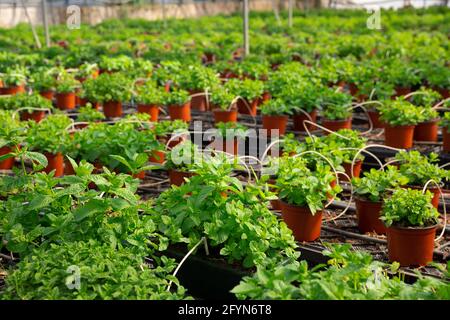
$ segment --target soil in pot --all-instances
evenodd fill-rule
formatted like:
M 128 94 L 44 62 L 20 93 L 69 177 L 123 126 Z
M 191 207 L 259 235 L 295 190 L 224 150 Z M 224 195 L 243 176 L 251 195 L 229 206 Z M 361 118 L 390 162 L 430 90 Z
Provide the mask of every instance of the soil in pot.
M 48 91 L 43 91 L 39 93 L 41 96 L 49 100 L 53 100 L 54 96 L 54 92 L 50 90 Z
M 43 170 L 47 173 L 49 173 L 53 170 L 55 170 L 55 177 L 58 177 L 63 175 L 64 171 L 64 158 L 62 154 L 60 153 L 54 154 L 48 153 L 44 153 L 47 159 L 48 163 L 47 167 Z
M 368 115 L 370 119 L 372 122 L 373 129 L 377 129 L 384 128 L 384 124 L 380 119 L 380 114 L 378 111 L 372 110 L 368 110 Z
M 352 118 L 348 118 L 350 119 L 340 120 L 334 120 L 322 119 L 322 126 L 328 129 L 328 130 L 336 132 L 337 131 L 341 129 L 351 129 L 352 127 Z M 329 134 L 327 131 L 326 134 Z
M 214 109 L 213 111 L 215 124 L 222 122 L 226 123 L 229 122 L 237 122 L 237 110 L 235 109 L 228 110 Z
M 404 228 L 392 226 L 387 229 L 388 256 L 391 262 L 397 261 L 402 266 L 423 266 L 433 261 L 434 239 L 435 241 L 436 230 L 437 226 L 434 226 L 426 228 Z
M 55 98 L 56 96 L 56 106 L 61 110 L 67 110 L 74 109 L 76 105 L 76 96 L 74 92 L 69 92 L 71 93 L 56 93 Z
M 299 131 L 304 132 L 305 130 L 305 126 L 304 128 L 303 122 L 307 120 L 316 123 L 317 119 L 317 110 L 314 110 L 308 113 L 311 118 L 311 120 L 304 114 L 302 113 L 293 115 L 293 127 L 295 131 Z M 306 126 L 309 130 L 313 130 L 314 126 L 310 124 L 306 124 Z
M 443 141 L 443 151 L 446 152 L 450 152 L 450 130 L 446 128 L 444 128 L 442 129 Z
M 165 152 L 161 150 L 153 150 L 150 157 L 149 156 L 149 161 L 154 163 L 158 163 L 160 164 L 164 163 L 165 159 Z
M 203 111 L 207 111 L 208 107 L 207 98 L 204 91 L 198 90 L 189 90 L 190 95 L 194 95 L 191 98 L 190 102 L 191 108 L 192 110 Z
M 1 161 L 0 162 L 0 170 L 11 170 L 14 164 L 15 159 L 13 158 L 15 157 L 12 157 L 5 160 Z M 0 156 L 2 156 L 10 153 L 13 152 L 12 148 L 8 146 L 4 146 L 0 148 Z
M 256 116 L 257 112 L 257 108 L 259 103 L 259 99 L 257 98 L 250 102 L 246 100 L 245 99 L 245 103 L 242 99 L 238 99 L 237 102 L 238 112 L 241 114 L 245 114 L 249 115 Z
M 14 95 L 16 94 L 25 92 L 25 85 L 22 85 L 18 86 L 6 87 L 0 88 L 0 91 L 2 95 Z
M 382 208 L 383 202 L 373 202 L 359 197 L 355 197 L 356 211 L 357 216 L 358 220 L 358 227 L 361 233 L 374 232 L 378 234 L 386 234 L 386 228 L 384 224 L 380 219 L 380 213 Z
M 150 105 L 138 104 L 137 107 L 137 111 L 140 113 L 145 113 L 150 115 L 150 120 L 154 122 L 156 122 L 158 121 L 159 113 L 159 106 L 155 105 Z
M 112 118 L 121 117 L 123 113 L 123 107 L 121 102 L 115 101 L 108 101 L 103 104 L 103 110 L 105 117 Z
M 286 115 L 263 115 L 262 119 L 263 125 L 263 129 L 269 130 L 268 131 L 268 135 L 271 136 L 281 136 L 285 134 L 288 120 L 288 116 Z
M 184 178 L 188 178 L 194 175 L 190 172 L 181 171 L 173 169 L 170 169 L 168 173 L 170 182 L 173 185 L 179 186 L 181 185 L 185 182 Z
M 438 137 L 438 125 L 439 119 L 435 119 L 430 121 L 419 123 L 416 127 L 415 126 L 413 139 L 416 141 L 423 141 L 436 142 Z
M 191 115 L 190 102 L 188 102 L 181 106 L 173 105 L 169 106 L 169 110 L 170 120 L 174 120 L 178 119 L 186 122 L 190 122 L 191 120 Z
M 321 228 L 322 220 L 322 212 L 320 211 L 316 212 L 315 215 L 312 215 L 310 210 L 306 207 L 295 206 L 288 204 L 281 200 L 280 200 L 282 216 L 283 219 L 287 225 L 293 232 L 294 236 L 297 241 L 313 241 L 320 237 Z
M 356 160 L 353 167 L 353 172 L 351 168 L 352 164 L 350 163 L 343 163 L 343 166 L 345 170 L 345 172 L 350 178 L 355 177 L 359 177 L 361 172 L 362 164 L 362 160 L 358 160 L 360 159 Z M 345 181 L 348 181 L 348 179 L 344 176 L 343 175 L 341 179 Z
M 413 140 L 415 125 L 399 126 L 391 126 L 385 123 L 385 144 L 392 147 L 399 148 L 410 149 L 413 145 Z
M 21 111 L 20 114 L 21 121 L 25 121 L 32 120 L 36 122 L 39 122 L 44 119 L 45 115 L 45 111 L 43 111 L 35 110 L 30 113 L 27 111 Z

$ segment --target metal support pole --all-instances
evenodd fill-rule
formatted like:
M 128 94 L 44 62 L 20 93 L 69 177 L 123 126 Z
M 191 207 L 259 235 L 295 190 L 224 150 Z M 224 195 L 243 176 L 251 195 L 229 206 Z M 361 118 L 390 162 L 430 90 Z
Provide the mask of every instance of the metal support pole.
M 47 1 L 46 0 L 42 0 L 42 11 L 43 19 L 45 34 L 46 46 L 49 47 L 50 47 L 50 39 L 48 22 L 47 3 Z
M 243 28 L 244 48 L 244 56 L 246 56 L 250 54 L 249 37 L 249 5 L 248 0 L 243 0 Z
M 279 25 L 281 25 L 281 20 L 279 14 L 278 6 L 276 0 L 272 0 L 271 2 L 272 4 L 272 8 L 274 12 L 275 17 L 278 24 Z
M 33 24 L 28 12 L 27 8 L 24 2 L 24 0 L 21 0 L 21 3 L 23 7 L 26 17 L 31 28 L 32 33 L 36 43 L 37 48 L 40 49 L 42 46 Z
M 288 24 L 289 28 L 291 28 L 293 24 L 292 20 L 293 16 L 293 0 L 288 0 Z

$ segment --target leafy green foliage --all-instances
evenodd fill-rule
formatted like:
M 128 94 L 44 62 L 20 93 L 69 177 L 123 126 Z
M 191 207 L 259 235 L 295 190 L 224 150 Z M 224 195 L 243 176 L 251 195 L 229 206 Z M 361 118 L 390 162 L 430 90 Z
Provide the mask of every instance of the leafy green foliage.
M 102 56 L 100 57 L 99 66 L 102 69 L 110 72 L 119 71 L 125 71 L 130 70 L 133 64 L 133 60 L 129 57 L 124 55 L 119 55 L 121 56 L 114 57 Z
M 402 98 L 398 98 L 395 100 L 388 100 L 383 102 L 383 106 L 378 107 L 381 114 L 380 119 L 392 126 L 414 125 L 418 123 L 422 120 L 421 108 L 415 106 Z
M 292 114 L 293 110 L 294 109 L 284 101 L 281 99 L 273 99 L 266 101 L 261 107 L 261 113 L 264 115 L 288 115 Z
M 225 111 L 225 110 L 229 110 L 236 107 L 236 96 L 234 95 L 230 92 L 226 88 L 222 86 L 217 86 L 219 87 L 215 87 L 211 93 L 210 100 L 213 105 L 218 108 Z
M 25 124 L 20 122 L 16 113 L 15 117 L 13 111 L 4 110 L 0 110 L 0 123 L 2 124 L 0 127 L 0 147 L 6 146 L 15 146 L 22 142 L 25 136 L 26 132 L 26 128 Z
M 94 98 L 95 102 L 106 102 L 110 101 L 125 102 L 131 100 L 133 85 L 133 81 L 124 74 L 120 73 L 112 73 L 114 74 L 103 73 L 97 78 L 92 81 L 93 88 L 94 92 L 89 95 L 89 96 Z
M 48 115 L 46 118 L 39 123 L 32 121 L 29 122 L 29 129 L 27 133 L 27 138 L 26 140 L 32 150 L 36 150 L 42 152 L 47 152 L 53 154 L 64 151 L 65 148 L 69 141 L 69 134 L 67 130 L 72 121 L 69 117 L 63 114 Z
M 190 100 L 190 97 L 188 92 L 184 90 L 180 89 L 177 89 L 170 92 L 166 93 L 162 96 L 162 100 L 163 105 L 168 106 L 182 106 Z
M 79 87 L 80 84 L 78 80 L 76 80 L 75 75 L 64 70 L 62 70 L 59 74 L 56 80 L 56 92 L 59 93 L 70 93 L 74 92 L 77 87 Z
M 27 70 L 24 68 L 20 66 L 16 66 L 14 67 L 10 67 L 5 70 L 5 72 L 1 73 L 0 74 L 0 78 L 6 87 L 9 87 L 22 85 L 26 83 Z
M 449 131 L 450 133 L 450 112 L 445 112 L 443 118 L 441 120 L 441 124 L 445 130 L 446 127 L 448 133 Z
M 439 212 L 431 205 L 431 200 L 434 196 L 428 189 L 424 195 L 421 190 L 415 190 L 407 188 L 409 189 L 399 189 L 395 190 L 390 198 L 385 199 L 380 219 L 384 221 L 387 226 L 414 227 L 425 227 L 434 225 L 438 223 Z
M 135 99 L 138 104 L 151 105 L 155 105 L 159 106 L 163 104 L 163 97 L 165 93 L 163 89 L 164 88 L 157 87 L 155 83 L 151 82 L 147 82 L 143 85 L 138 87 L 137 90 L 137 94 L 135 98 Z
M 250 101 L 252 101 L 262 96 L 264 90 L 264 86 L 262 81 L 258 80 L 244 79 L 245 80 L 234 79 L 230 79 L 225 85 L 226 89 L 230 92 L 235 96 L 239 96 Z
M 77 122 L 90 122 L 99 121 L 105 119 L 105 117 L 103 113 L 93 108 L 91 104 L 89 102 L 87 105 L 78 109 Z
M 200 65 L 189 65 L 180 75 L 179 84 L 183 89 L 190 90 L 201 91 L 208 90 L 210 91 L 214 88 L 220 85 L 220 81 L 216 73 L 210 68 Z
M 228 122 L 224 123 L 220 122 L 216 124 L 217 132 L 218 136 L 226 138 L 244 138 L 246 135 L 248 128 L 245 126 L 239 123 Z
M 38 92 L 42 92 L 47 91 L 54 90 L 56 85 L 55 70 L 54 68 L 41 68 L 34 72 L 30 75 L 29 85 L 30 85 L 32 89 Z
M 346 93 L 335 91 L 329 89 L 323 92 L 322 101 L 323 110 L 322 111 L 323 116 L 328 120 L 344 120 L 350 118 L 352 114 L 351 101 L 352 97 Z
M 42 96 L 36 93 L 29 94 L 25 93 L 18 94 L 6 97 L 0 98 L 0 109 L 5 110 L 14 110 L 23 109 L 26 111 L 32 112 L 34 110 L 26 108 L 41 109 L 53 109 L 52 103 L 47 99 L 43 98 Z

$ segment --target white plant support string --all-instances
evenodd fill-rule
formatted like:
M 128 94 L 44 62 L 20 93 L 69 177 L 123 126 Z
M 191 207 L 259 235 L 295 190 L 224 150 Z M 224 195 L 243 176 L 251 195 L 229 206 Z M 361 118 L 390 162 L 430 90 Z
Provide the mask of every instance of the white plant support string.
M 366 131 L 361 133 L 361 135 L 365 135 L 370 133 L 374 129 L 373 127 L 373 123 L 369 115 L 368 110 L 363 106 L 366 105 L 371 104 L 375 104 L 384 105 L 380 102 L 375 100 L 371 101 L 367 101 L 360 103 L 357 104 L 353 106 L 353 109 L 360 108 L 362 109 L 367 117 L 367 119 L 369 123 L 369 129 Z
M 169 146 L 170 142 L 174 141 L 177 138 L 181 138 L 181 142 L 183 142 L 187 140 L 186 136 L 190 134 L 189 131 L 182 131 L 184 132 L 175 133 L 177 134 L 172 134 L 170 139 L 167 141 L 165 146 L 166 150 L 172 150 L 171 146 L 170 148 Z
M 264 161 L 267 156 L 267 155 L 269 151 L 274 145 L 278 143 L 282 143 L 284 140 L 282 139 L 278 139 L 280 140 L 275 140 L 271 142 L 265 150 L 261 158 L 261 165 L 264 165 Z
M 441 188 L 437 182 L 432 179 L 431 179 L 427 181 L 422 190 L 422 192 L 424 195 L 426 191 L 429 184 L 431 183 L 435 184 L 439 191 L 439 194 L 443 202 L 443 206 L 444 212 L 443 211 L 444 220 L 444 224 L 442 230 L 440 234 L 435 240 L 435 242 L 436 242 L 442 238 L 445 233 L 446 229 L 447 221 L 446 205 L 444 196 Z
M 174 278 L 185 261 L 195 250 L 201 243 L 204 243 L 206 255 L 209 255 L 209 251 L 206 238 L 204 237 L 202 237 L 198 243 L 190 250 L 188 252 L 183 258 L 180 262 L 172 275 Z M 170 288 L 173 282 L 171 281 L 170 281 L 167 288 L 167 291 L 170 291 Z
M 313 139 L 313 137 L 306 124 L 310 124 L 319 128 L 331 134 L 334 134 L 344 139 L 349 140 L 350 140 L 349 138 L 342 135 L 334 131 L 332 131 L 314 122 L 308 120 L 304 120 L 306 121 L 303 121 L 303 125 L 309 137 Z
M 211 93 L 209 93 L 207 88 L 205 88 L 204 92 L 195 93 L 190 95 L 191 98 L 200 96 L 204 96 L 206 101 L 206 109 L 207 111 L 210 110 L 210 100 L 209 95 L 210 97 Z
M 231 103 L 230 105 L 232 105 L 238 101 L 238 100 L 242 100 L 247 109 L 248 109 L 249 113 L 249 114 L 252 118 L 254 123 L 253 124 L 255 127 L 257 124 L 256 116 L 252 115 L 251 112 L 252 111 L 250 106 L 247 101 L 243 97 L 239 96 L 237 96 Z
M 432 109 L 441 109 L 440 106 L 444 104 L 445 102 L 450 100 L 450 98 L 449 98 L 442 100 L 432 107 Z M 447 108 L 442 108 L 442 109 L 446 109 Z

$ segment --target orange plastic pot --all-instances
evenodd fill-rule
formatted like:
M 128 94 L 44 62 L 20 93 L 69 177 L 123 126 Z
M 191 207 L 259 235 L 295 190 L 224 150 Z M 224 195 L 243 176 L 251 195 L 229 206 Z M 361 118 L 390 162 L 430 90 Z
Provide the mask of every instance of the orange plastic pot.
M 14 95 L 16 94 L 25 92 L 25 85 L 20 85 L 18 86 L 6 87 L 0 88 L 0 91 L 2 95 Z
M 36 122 L 40 122 L 45 116 L 45 111 L 43 111 L 35 110 L 30 113 L 27 111 L 21 111 L 20 113 L 20 117 L 22 121 L 25 121 L 32 120 Z
M 208 109 L 207 98 L 204 91 L 200 90 L 189 90 L 190 95 L 195 95 L 191 97 L 190 103 L 191 107 L 192 110 L 203 111 L 207 111 Z
M 269 130 L 268 131 L 268 135 L 271 136 L 281 136 L 285 134 L 288 120 L 288 116 L 286 115 L 263 115 L 262 120 L 263 125 L 263 129 Z
M 347 118 L 349 119 L 341 120 L 333 120 L 323 119 L 322 122 L 322 126 L 328 129 L 328 130 L 336 132 L 337 131 L 341 129 L 351 129 L 352 127 L 352 118 Z M 329 134 L 328 132 L 325 134 Z
M 343 163 L 343 166 L 345 170 L 345 172 L 350 178 L 355 177 L 359 177 L 361 172 L 362 165 L 362 161 L 358 159 L 359 160 L 356 160 L 353 167 L 353 172 L 351 169 L 352 164 L 350 163 Z M 341 178 L 346 181 L 348 180 L 345 176 Z
M 410 149 L 413 145 L 413 140 L 415 125 L 397 126 L 390 126 L 389 124 L 385 124 L 385 144 L 392 147 L 399 148 Z
M 56 106 L 61 110 L 67 110 L 74 109 L 76 105 L 76 97 L 75 92 L 71 92 L 69 93 L 57 93 L 55 94 L 56 102 Z
M 74 175 L 75 173 L 74 169 L 71 163 L 68 159 L 65 159 L 64 162 L 64 175 Z
M 402 266 L 423 266 L 433 261 L 434 239 L 435 241 L 436 230 L 437 226 L 433 226 L 425 228 L 405 228 L 392 226 L 387 228 L 387 239 L 389 260 L 392 262 L 396 261 Z
M 45 98 L 49 100 L 53 100 L 54 96 L 54 92 L 51 90 L 47 90 L 49 91 L 45 91 L 39 92 L 40 95 Z
M 438 188 L 434 185 L 433 184 L 429 184 L 427 187 L 427 190 L 431 192 L 433 194 L 433 198 L 431 200 L 432 205 L 437 209 L 439 205 L 440 196 L 440 192 Z M 408 185 L 403 187 L 404 188 L 408 188 L 418 190 L 423 190 L 423 186 L 412 186 Z
M 310 120 L 305 114 L 302 113 L 293 115 L 293 127 L 295 131 L 299 131 L 304 132 L 305 128 L 303 124 L 306 120 L 310 121 Z M 317 119 L 317 110 L 314 110 L 308 113 L 310 117 L 312 122 L 316 123 Z M 306 127 L 310 130 L 314 129 L 314 126 L 310 124 L 306 124 Z
M 131 175 L 134 177 L 132 178 L 136 178 L 142 180 L 145 178 L 145 171 L 142 171 L 136 174 Z
M 108 101 L 103 104 L 103 110 L 105 117 L 112 118 L 121 117 L 123 113 L 123 110 L 122 103 L 117 101 Z
M 43 170 L 48 173 L 49 173 L 53 170 L 55 170 L 55 177 L 58 177 L 63 175 L 64 171 L 64 158 L 62 154 L 58 152 L 58 153 L 54 154 L 48 153 L 43 154 L 46 156 L 48 163 L 47 167 Z
M 224 123 L 231 122 L 237 122 L 237 110 L 235 109 L 227 110 L 215 109 L 214 111 L 213 109 L 214 119 L 215 123 L 224 122 Z
M 160 164 L 164 163 L 165 159 L 165 152 L 160 150 L 153 150 L 150 157 L 149 156 L 149 161 L 154 163 L 158 163 Z
M 250 102 L 247 100 L 245 100 L 245 103 L 242 99 L 238 99 L 237 102 L 238 112 L 241 114 L 246 114 L 254 116 L 256 116 L 257 112 L 258 102 L 259 104 L 259 99 L 257 98 Z
M 191 115 L 190 102 L 188 102 L 181 106 L 173 105 L 169 106 L 169 111 L 170 119 L 172 120 L 176 120 L 178 119 L 186 122 L 190 122 L 191 120 Z
M 284 221 L 287 225 L 293 232 L 294 236 L 297 241 L 313 241 L 320 237 L 321 228 L 322 220 L 322 211 L 318 211 L 313 216 L 309 208 L 291 205 L 281 200 L 280 201 L 282 217 Z
M 15 157 L 12 157 L 5 160 L 1 161 L 0 162 L 0 170 L 11 170 L 14 164 L 15 159 L 13 158 Z M 0 156 L 2 156 L 10 153 L 13 152 L 12 148 L 8 146 L 4 146 L 0 148 Z
M 150 120 L 154 122 L 156 122 L 158 121 L 159 113 L 159 106 L 157 105 L 150 105 L 138 104 L 137 109 L 138 112 L 141 113 L 145 113 L 150 115 Z
M 439 92 L 444 100 L 445 99 L 446 99 L 450 97 L 450 90 L 445 88 L 443 88 L 433 87 L 433 90 Z
M 380 119 L 380 114 L 378 111 L 368 110 L 368 115 L 372 123 L 374 129 L 384 128 L 384 124 Z
M 185 182 L 184 178 L 188 178 L 193 176 L 193 173 L 189 172 L 186 172 L 173 169 L 170 169 L 168 173 L 170 182 L 172 185 L 180 186 Z
M 430 121 L 420 123 L 415 127 L 414 132 L 413 140 L 418 141 L 422 141 L 437 142 L 438 134 L 438 125 L 439 119 L 435 119 Z
M 270 200 L 270 203 L 273 210 L 277 210 L 280 211 L 281 209 L 281 203 L 279 199 L 273 199 L 275 200 Z
M 450 130 L 448 128 L 444 128 L 442 129 L 443 141 L 443 151 L 446 152 L 450 152 Z
M 384 202 L 375 202 L 369 201 L 355 196 L 356 211 L 358 222 L 358 227 L 361 233 L 374 232 L 378 234 L 386 234 L 386 228 L 384 224 L 380 219 L 380 215 L 383 203 Z

